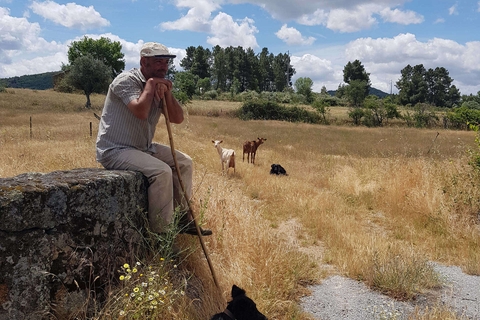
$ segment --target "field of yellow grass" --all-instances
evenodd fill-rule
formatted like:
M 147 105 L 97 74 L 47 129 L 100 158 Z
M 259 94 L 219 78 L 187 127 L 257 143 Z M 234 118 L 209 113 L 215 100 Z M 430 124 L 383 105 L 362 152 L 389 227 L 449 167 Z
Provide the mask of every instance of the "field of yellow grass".
M 298 306 L 298 298 L 307 292 L 305 285 L 319 282 L 333 272 L 362 281 L 371 288 L 406 301 L 437 286 L 440 282 L 426 262 L 431 261 L 460 266 L 466 273 L 480 275 L 480 200 L 479 177 L 468 163 L 467 149 L 476 148 L 474 132 L 418 129 L 399 127 L 377 128 L 314 125 L 273 121 L 242 121 L 228 115 L 241 104 L 215 101 L 194 101 L 185 107 L 188 113 L 183 124 L 173 126 L 175 146 L 193 157 L 195 165 L 194 203 L 201 214 L 203 223 L 214 231 L 214 236 L 205 239 L 222 289 L 219 294 L 211 281 L 211 276 L 198 243 L 192 237 L 179 239 L 181 245 L 197 249 L 177 267 L 202 282 L 201 304 L 183 301 L 186 310 L 170 314 L 170 319 L 205 319 L 224 308 L 217 295 L 228 299 L 232 283 L 243 287 L 256 302 L 259 309 L 271 319 L 310 319 Z M 0 177 L 8 177 L 27 172 L 46 172 L 76 168 L 101 167 L 95 161 L 95 144 L 98 122 L 92 112 L 100 114 L 104 96 L 92 96 L 93 110 L 84 110 L 85 96 L 16 89 L 9 89 L 0 95 Z M 212 143 L 213 139 L 223 140 L 223 147 L 236 150 L 236 174 L 223 175 L 218 154 Z M 242 161 L 242 142 L 258 137 L 268 139 L 258 150 L 255 166 Z M 287 171 L 289 176 L 271 176 L 269 172 L 271 163 L 280 163 Z M 160 122 L 155 140 L 169 144 L 164 123 Z

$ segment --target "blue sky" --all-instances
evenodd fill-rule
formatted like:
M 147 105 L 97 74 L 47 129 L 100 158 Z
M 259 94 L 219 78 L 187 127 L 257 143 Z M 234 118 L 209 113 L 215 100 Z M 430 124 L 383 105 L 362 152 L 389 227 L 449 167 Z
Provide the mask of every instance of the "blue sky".
M 477 94 L 480 90 L 480 0 L 225 0 L 151 0 L 41 1 L 0 0 L 0 78 L 18 76 L 60 70 L 62 63 L 68 63 L 67 54 L 69 44 L 86 36 L 93 38 L 107 37 L 122 44 L 127 69 L 139 66 L 139 49 L 144 42 L 155 41 L 164 44 L 177 54 L 175 61 L 177 68 L 188 46 L 211 48 L 217 45 L 251 47 L 257 54 L 265 47 L 273 54 L 288 53 L 296 72 L 293 81 L 300 77 L 310 77 L 314 83 L 313 90 L 319 92 L 323 86 L 334 91 L 343 80 L 343 68 L 349 61 L 360 60 L 370 75 L 372 86 L 386 92 L 396 92 L 395 83 L 400 77 L 400 72 L 405 66 L 422 64 L 427 68 L 445 67 L 462 94 Z

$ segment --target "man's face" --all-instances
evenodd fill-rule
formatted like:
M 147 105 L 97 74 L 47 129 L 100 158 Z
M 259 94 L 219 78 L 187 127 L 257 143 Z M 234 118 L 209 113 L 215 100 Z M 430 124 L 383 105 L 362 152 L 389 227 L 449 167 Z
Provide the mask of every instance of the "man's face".
M 166 78 L 164 77 L 166 76 L 168 69 L 169 59 L 167 58 L 151 57 L 144 57 L 145 64 L 144 65 L 147 78 L 148 77 Z

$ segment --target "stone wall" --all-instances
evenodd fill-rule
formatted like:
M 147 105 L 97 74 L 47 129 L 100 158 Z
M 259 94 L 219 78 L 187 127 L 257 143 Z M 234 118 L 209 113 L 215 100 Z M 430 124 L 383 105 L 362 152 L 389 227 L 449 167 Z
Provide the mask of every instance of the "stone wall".
M 0 179 L 0 319 L 73 319 L 72 315 L 85 313 L 89 300 L 101 301 L 109 286 L 116 281 L 115 273 L 123 263 L 128 262 L 139 253 L 143 239 L 142 234 L 146 225 L 147 191 L 148 181 L 141 173 L 129 171 L 109 171 L 101 169 L 77 169 L 69 171 L 58 171 L 46 174 L 28 173 L 11 178 Z

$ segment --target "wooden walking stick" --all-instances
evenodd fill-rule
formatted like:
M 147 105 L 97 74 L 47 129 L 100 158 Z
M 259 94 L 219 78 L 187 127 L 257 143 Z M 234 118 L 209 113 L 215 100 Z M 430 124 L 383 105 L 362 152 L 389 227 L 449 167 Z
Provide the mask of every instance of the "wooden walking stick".
M 175 165 L 175 167 L 182 190 L 184 196 L 187 202 L 188 206 L 188 210 L 192 217 L 199 239 L 213 277 L 214 282 L 218 289 L 220 289 L 220 287 L 215 274 L 212 263 L 209 256 L 208 251 L 202 238 L 201 231 L 196 218 L 194 214 L 190 200 L 187 196 L 186 191 L 184 186 L 176 156 L 174 145 L 173 137 L 167 108 L 164 98 L 161 100 L 163 115 L 164 113 L 166 125 L 168 133 L 171 150 Z

